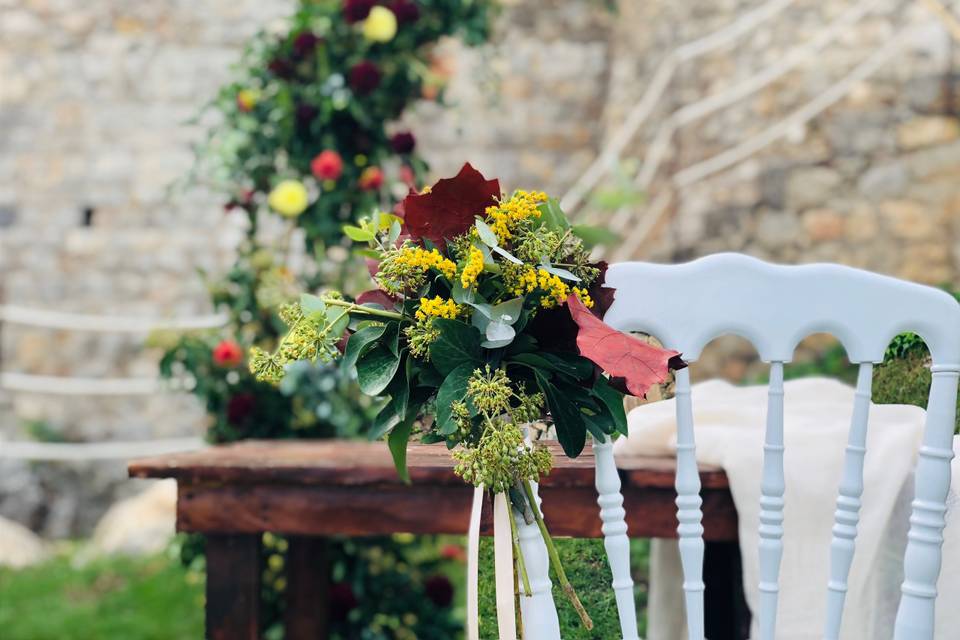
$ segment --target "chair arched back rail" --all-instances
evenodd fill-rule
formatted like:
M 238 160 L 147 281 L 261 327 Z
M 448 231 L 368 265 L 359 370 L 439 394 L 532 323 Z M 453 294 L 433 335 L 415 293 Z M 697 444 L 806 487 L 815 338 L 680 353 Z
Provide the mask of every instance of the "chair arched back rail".
M 946 500 L 950 481 L 950 466 L 960 360 L 960 306 L 950 295 L 935 289 L 839 265 L 778 266 L 739 254 L 717 254 L 678 266 L 633 262 L 611 265 L 605 279 L 616 291 L 616 300 L 604 319 L 618 330 L 648 332 L 669 348 L 680 350 L 687 361 L 697 361 L 705 344 L 723 334 L 737 334 L 751 341 L 762 360 L 771 364 L 761 492 L 758 620 L 761 640 L 775 639 L 783 526 L 783 364 L 791 361 L 796 345 L 809 334 L 827 332 L 841 340 L 850 360 L 860 366 L 852 421 L 838 496 L 830 554 L 830 573 L 823 637 L 830 640 L 838 637 L 859 520 L 872 366 L 881 361 L 893 336 L 909 330 L 920 334 L 931 351 L 933 380 L 928 402 L 926 426 L 916 468 L 916 483 L 905 562 L 905 575 L 895 629 L 895 640 L 932 640 Z M 704 640 L 704 619 L 702 571 L 704 548 L 699 477 L 697 473 L 689 373 L 686 369 L 677 373 L 677 500 L 680 544 L 689 640 Z M 596 444 L 599 502 L 624 639 L 638 637 L 630 590 L 629 561 L 622 503 L 609 443 Z

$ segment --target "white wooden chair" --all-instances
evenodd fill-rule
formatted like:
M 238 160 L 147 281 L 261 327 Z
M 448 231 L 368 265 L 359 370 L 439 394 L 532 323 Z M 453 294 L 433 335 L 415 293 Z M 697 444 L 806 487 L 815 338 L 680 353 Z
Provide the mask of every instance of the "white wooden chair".
M 939 290 L 839 265 L 777 266 L 738 254 L 717 254 L 683 265 L 661 265 L 635 262 L 611 265 L 606 282 L 618 292 L 605 320 L 622 331 L 644 331 L 659 338 L 665 346 L 681 351 L 688 362 L 697 361 L 705 344 L 722 334 L 737 334 L 752 342 L 762 360 L 771 364 L 761 494 L 759 612 L 760 640 L 776 638 L 784 502 L 783 433 L 783 365 L 791 360 L 797 343 L 811 333 L 826 332 L 841 340 L 851 362 L 859 364 L 858 384 L 830 548 L 830 579 L 826 586 L 827 614 L 822 638 L 838 639 L 849 572 L 854 553 L 863 484 L 863 469 L 873 364 L 881 362 L 890 340 L 899 333 L 912 330 L 923 337 L 932 354 L 932 385 L 928 401 L 927 422 L 919 454 L 901 598 L 894 633 L 895 640 L 932 640 L 946 502 L 951 475 L 952 441 L 960 364 L 960 306 L 951 296 Z M 677 488 L 678 528 L 689 640 L 704 640 L 703 565 L 704 547 L 699 477 L 696 464 L 689 370 L 677 372 Z M 623 639 L 638 639 L 623 501 L 610 442 L 595 443 L 597 488 L 606 549 L 612 571 Z M 523 607 L 525 619 L 546 621 L 526 627 L 528 639 L 559 638 L 554 613 L 542 609 L 552 605 L 548 589 L 533 587 L 539 598 Z M 550 504 L 544 508 L 549 521 Z

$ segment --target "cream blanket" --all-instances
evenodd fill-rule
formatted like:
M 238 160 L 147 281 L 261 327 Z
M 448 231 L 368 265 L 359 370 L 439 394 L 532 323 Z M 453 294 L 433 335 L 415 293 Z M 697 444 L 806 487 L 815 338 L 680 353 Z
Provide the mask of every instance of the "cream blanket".
M 785 527 L 777 640 L 813 640 L 822 637 L 833 517 L 855 390 L 834 380 L 810 378 L 785 383 Z M 897 606 L 912 489 L 912 470 L 923 429 L 925 410 L 905 405 L 872 405 L 870 409 L 862 512 L 842 629 L 843 640 L 882 640 L 890 637 Z M 698 461 L 721 466 L 727 473 L 738 512 L 745 595 L 752 611 L 757 611 L 758 553 L 758 522 L 763 437 L 766 413 L 766 386 L 738 387 L 714 380 L 692 387 Z M 686 640 L 681 594 L 682 578 L 676 541 L 655 541 L 652 553 L 648 640 Z M 960 457 L 953 462 L 952 509 L 948 510 L 944 562 L 939 585 L 936 638 L 946 640 L 960 637 L 960 527 L 954 515 L 960 483 Z M 630 438 L 621 438 L 614 447 L 617 453 L 673 455 L 675 448 L 675 406 L 672 400 L 642 406 L 629 413 Z M 954 446 L 960 454 L 960 438 Z

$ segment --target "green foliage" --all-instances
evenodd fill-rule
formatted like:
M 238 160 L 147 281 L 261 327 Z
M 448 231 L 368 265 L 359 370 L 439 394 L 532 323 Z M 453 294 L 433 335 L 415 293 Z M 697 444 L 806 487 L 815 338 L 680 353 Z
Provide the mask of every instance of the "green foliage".
M 166 556 L 132 559 L 119 557 L 96 561 L 86 565 L 77 565 L 69 554 L 62 554 L 45 563 L 22 570 L 0 569 L 0 635 L 6 640 L 89 640 L 94 638 L 134 640 L 193 640 L 203 636 L 203 579 Z
M 582 625 L 578 616 L 555 584 L 554 599 L 558 608 L 561 636 L 564 640 L 607 640 L 621 637 L 614 592 L 610 585 L 612 578 L 602 539 L 557 539 L 556 543 L 565 568 L 586 609 L 595 623 L 593 631 L 587 631 Z M 479 586 L 480 638 L 497 638 L 492 538 L 482 538 L 480 548 L 480 577 Z M 635 591 L 641 638 L 646 635 L 646 604 L 649 569 L 649 540 L 631 540 L 631 569 L 635 584 Z
M 396 123 L 408 106 L 422 98 L 441 99 L 446 77 L 442 64 L 433 59 L 433 46 L 444 36 L 460 36 L 469 45 L 482 43 L 488 38 L 494 3 L 490 0 L 416 0 L 417 16 L 412 20 L 401 19 L 395 36 L 384 43 L 366 39 L 361 22 L 352 23 L 343 2 L 301 0 L 283 35 L 263 32 L 251 41 L 231 83 L 224 86 L 208 109 L 216 113 L 219 121 L 200 150 L 196 174 L 220 187 L 233 205 L 247 213 L 255 224 L 257 212 L 268 210 L 266 196 L 280 179 L 293 179 L 306 184 L 311 195 L 307 210 L 296 218 L 296 224 L 305 230 L 308 245 L 314 249 L 341 242 L 341 225 L 391 200 L 394 192 L 423 172 L 427 166 L 416 152 L 413 138 L 393 139 Z M 324 151 L 335 152 L 340 169 L 328 173 L 315 171 L 310 164 Z M 371 180 L 371 169 L 384 178 Z

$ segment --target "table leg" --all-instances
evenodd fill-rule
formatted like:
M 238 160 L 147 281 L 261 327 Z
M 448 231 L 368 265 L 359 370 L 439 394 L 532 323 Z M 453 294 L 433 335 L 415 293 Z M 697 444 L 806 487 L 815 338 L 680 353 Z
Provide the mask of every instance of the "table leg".
M 328 634 L 329 612 L 330 558 L 327 539 L 322 537 L 288 536 L 286 609 L 285 614 L 286 640 L 315 640 L 326 638 Z
M 260 633 L 261 568 L 259 534 L 215 535 L 206 536 L 206 558 L 207 570 L 206 593 L 206 639 L 211 640 L 258 640 Z
M 749 637 L 750 612 L 745 600 L 742 583 L 742 566 L 738 542 L 707 542 L 705 546 L 704 566 L 705 600 L 705 636 L 711 640 L 744 640 Z

